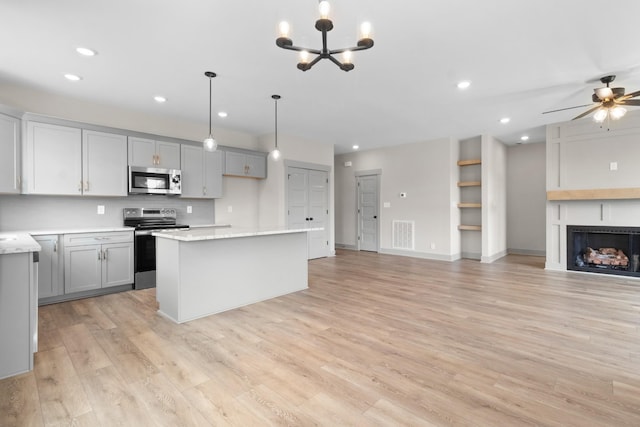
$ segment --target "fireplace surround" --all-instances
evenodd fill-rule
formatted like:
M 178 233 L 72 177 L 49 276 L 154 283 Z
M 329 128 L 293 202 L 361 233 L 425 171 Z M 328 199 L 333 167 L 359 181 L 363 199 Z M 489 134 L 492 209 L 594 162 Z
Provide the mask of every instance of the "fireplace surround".
M 567 270 L 580 271 L 605 274 L 640 277 L 640 264 L 639 260 L 640 250 L 640 227 L 592 226 L 583 226 L 567 225 Z

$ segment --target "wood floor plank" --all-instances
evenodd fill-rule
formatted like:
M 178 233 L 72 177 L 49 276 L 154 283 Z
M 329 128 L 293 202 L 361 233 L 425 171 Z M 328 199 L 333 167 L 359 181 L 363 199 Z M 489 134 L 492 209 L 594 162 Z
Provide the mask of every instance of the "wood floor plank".
M 640 426 L 640 281 L 624 278 L 544 270 L 544 258 L 511 255 L 490 264 L 469 260 L 445 262 L 364 252 L 338 250 L 336 257 L 309 261 L 309 289 L 179 325 L 158 315 L 154 289 L 126 292 L 40 308 L 41 351 L 36 355 L 34 372 L 15 383 L 0 380 L 0 425 L 18 422 L 49 425 L 88 424 L 98 426 L 121 424 L 124 420 L 151 425 L 215 425 L 228 426 L 283 425 L 568 426 Z M 18 419 L 18 408 L 36 408 L 34 417 Z
M 24 374 L 0 380 L 0 426 L 11 427 L 32 427 L 44 425 L 40 404 L 37 386 L 33 372 Z
M 79 378 L 65 347 L 58 347 L 51 350 L 39 352 L 35 355 L 34 372 L 37 383 L 41 408 L 46 425 L 70 424 L 79 417 L 92 411 L 91 407 Z

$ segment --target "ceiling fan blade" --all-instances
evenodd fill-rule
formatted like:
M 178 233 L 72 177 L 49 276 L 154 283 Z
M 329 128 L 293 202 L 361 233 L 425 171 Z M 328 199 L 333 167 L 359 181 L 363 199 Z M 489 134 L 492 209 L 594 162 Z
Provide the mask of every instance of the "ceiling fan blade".
M 597 97 L 601 100 L 607 99 L 611 99 L 613 96 L 613 92 L 611 88 L 607 87 L 593 89 Z
M 588 107 L 592 105 L 593 104 L 585 104 L 587 105 L 582 105 L 571 107 L 564 108 L 560 109 L 552 110 L 543 112 L 542 114 L 545 114 L 558 112 L 572 109 L 579 108 Z M 598 107 L 600 105 L 599 103 Z
M 626 95 L 619 98 L 618 97 L 618 101 L 625 101 L 625 100 L 639 96 L 640 96 L 640 91 L 636 91 Z
M 622 105 L 635 106 L 640 106 L 640 100 L 635 100 L 630 99 L 622 101 L 616 103 Z
M 576 120 L 586 116 L 593 112 L 602 106 L 599 104 L 577 116 L 572 119 L 572 120 Z

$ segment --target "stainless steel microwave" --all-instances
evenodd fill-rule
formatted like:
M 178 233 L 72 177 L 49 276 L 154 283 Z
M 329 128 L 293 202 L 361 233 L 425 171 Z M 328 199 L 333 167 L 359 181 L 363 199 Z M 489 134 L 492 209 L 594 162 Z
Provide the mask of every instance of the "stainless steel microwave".
M 181 171 L 176 169 L 169 169 L 153 168 L 129 166 L 129 174 L 128 179 L 129 187 L 128 194 L 150 194 L 177 195 L 181 195 Z

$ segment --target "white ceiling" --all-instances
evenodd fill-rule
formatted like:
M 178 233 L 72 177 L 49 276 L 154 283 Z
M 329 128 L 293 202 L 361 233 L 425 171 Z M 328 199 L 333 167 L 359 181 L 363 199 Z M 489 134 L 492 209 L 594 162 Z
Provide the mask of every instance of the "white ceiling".
M 297 54 L 275 46 L 278 22 L 285 19 L 291 23 L 293 44 L 319 49 L 321 34 L 314 29 L 318 0 L 184 0 L 0 0 L 0 81 L 29 85 L 42 90 L 119 107 L 194 120 L 203 123 L 203 138 L 208 132 L 208 81 L 203 71 L 214 71 L 213 109 L 228 111 L 226 120 L 214 116 L 214 135 L 216 126 L 245 131 L 257 135 L 272 133 L 274 124 L 272 94 L 279 93 L 279 132 L 336 144 L 336 153 L 348 152 L 355 143 L 363 149 L 448 137 L 463 138 L 489 133 L 512 145 L 524 132 L 531 135 L 530 142 L 544 140 L 544 124 L 568 120 L 584 109 L 544 115 L 543 111 L 590 103 L 592 89 L 601 85 L 596 79 L 610 73 L 619 75 L 614 86 L 625 86 L 628 92 L 640 89 L 640 51 L 633 21 L 640 13 L 640 0 L 481 0 L 335 0 L 331 2 L 334 30 L 328 34 L 329 49 L 355 45 L 359 24 L 366 19 L 373 24 L 374 48 L 354 54 L 355 69 L 347 74 L 325 59 L 305 73 L 296 68 Z M 81 45 L 99 51 L 94 58 L 81 57 L 74 50 Z M 72 83 L 63 78 L 64 73 L 81 74 L 83 81 Z M 457 90 L 456 83 L 466 78 L 473 83 L 467 91 Z M 152 100 L 158 93 L 169 98 L 162 106 Z M 499 124 L 500 117 L 511 117 L 508 125 Z

